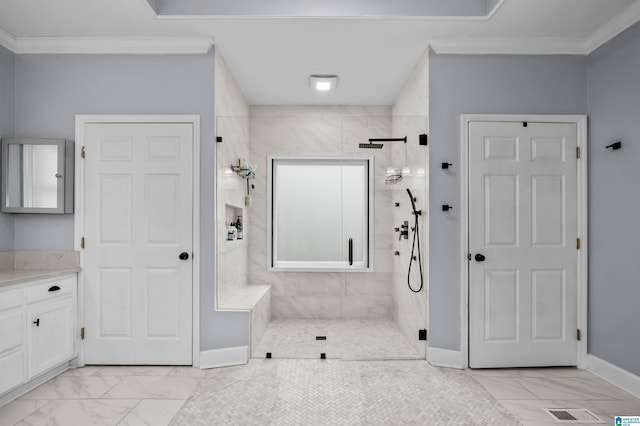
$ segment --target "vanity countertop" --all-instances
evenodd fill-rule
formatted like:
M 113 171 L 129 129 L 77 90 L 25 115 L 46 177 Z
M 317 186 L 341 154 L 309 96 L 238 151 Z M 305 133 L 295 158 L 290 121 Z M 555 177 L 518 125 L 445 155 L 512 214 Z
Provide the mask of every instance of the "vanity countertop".
M 0 288 L 3 287 L 35 280 L 52 278 L 77 273 L 81 271 L 81 268 L 65 268 L 55 269 L 0 269 Z
M 53 278 L 80 272 L 79 261 L 79 253 L 74 251 L 64 252 L 0 252 L 0 287 L 3 287 L 30 281 Z

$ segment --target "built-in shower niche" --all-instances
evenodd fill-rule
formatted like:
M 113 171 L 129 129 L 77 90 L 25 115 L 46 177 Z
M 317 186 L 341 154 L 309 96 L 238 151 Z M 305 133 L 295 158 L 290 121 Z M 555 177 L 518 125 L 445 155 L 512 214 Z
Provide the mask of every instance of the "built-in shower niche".
M 225 204 L 225 218 L 224 222 L 226 235 L 225 240 L 229 242 L 238 241 L 243 241 L 246 237 L 246 232 L 244 214 L 244 208 L 229 204 Z

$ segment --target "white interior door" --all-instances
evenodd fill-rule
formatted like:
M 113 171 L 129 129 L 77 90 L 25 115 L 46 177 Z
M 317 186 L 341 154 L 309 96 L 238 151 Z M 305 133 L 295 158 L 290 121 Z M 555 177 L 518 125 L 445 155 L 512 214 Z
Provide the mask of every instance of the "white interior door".
M 84 312 L 85 332 L 84 351 L 86 364 L 139 364 L 192 365 L 192 235 L 193 219 L 192 164 L 194 132 L 193 125 L 184 123 L 90 123 L 85 126 L 84 203 Z M 178 258 L 183 252 L 189 255 L 188 259 Z
M 577 365 L 577 162 L 576 158 L 577 124 L 557 123 L 524 123 L 470 122 L 469 127 L 469 306 L 469 366 L 475 368 Z

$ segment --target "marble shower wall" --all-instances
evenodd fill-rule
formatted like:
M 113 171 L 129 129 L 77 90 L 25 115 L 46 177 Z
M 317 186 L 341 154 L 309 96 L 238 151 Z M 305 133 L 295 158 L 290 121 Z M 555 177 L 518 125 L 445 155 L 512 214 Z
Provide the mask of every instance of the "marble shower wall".
M 393 305 L 392 282 L 393 255 L 392 190 L 384 184 L 384 174 L 391 160 L 391 148 L 387 146 L 381 150 L 366 150 L 358 148 L 358 144 L 373 138 L 391 137 L 391 107 L 331 106 L 252 106 L 250 110 L 250 149 L 252 162 L 258 165 L 258 176 L 252 191 L 253 203 L 249 210 L 249 215 L 252 219 L 249 225 L 249 258 L 248 279 L 250 284 L 271 284 L 272 316 L 277 319 L 294 318 L 325 319 L 350 318 L 391 318 Z M 334 155 L 374 156 L 375 169 L 374 232 L 374 273 L 267 272 L 267 241 L 266 230 L 267 158 L 269 154 Z
M 230 290 L 247 285 L 248 243 L 248 233 L 243 240 L 226 241 L 226 224 L 235 219 L 235 214 L 242 214 L 245 227 L 251 221 L 244 203 L 246 188 L 246 181 L 235 174 L 225 174 L 231 164 L 235 164 L 240 157 L 250 160 L 249 143 L 249 107 L 233 76 L 219 53 L 216 53 L 215 68 L 215 91 L 216 136 L 222 137 L 223 143 L 216 143 L 217 183 L 216 187 L 217 231 L 217 291 L 219 296 Z M 218 302 L 225 297 L 217 297 Z
M 416 200 L 416 208 L 423 211 L 419 218 L 420 242 L 422 256 L 423 288 L 419 293 L 412 292 L 408 286 L 408 271 L 412 248 L 413 233 L 409 232 L 409 239 L 399 241 L 393 238 L 394 251 L 398 251 L 401 255 L 394 257 L 393 290 L 393 316 L 397 325 L 410 342 L 415 345 L 422 358 L 426 356 L 426 343 L 418 340 L 418 329 L 427 328 L 426 314 L 428 269 L 428 231 L 429 193 L 428 178 L 429 148 L 419 145 L 419 134 L 428 134 L 428 52 L 425 52 L 405 84 L 392 109 L 392 128 L 394 135 L 408 136 L 407 146 L 394 145 L 392 151 L 392 160 L 394 165 L 410 167 L 411 175 L 393 186 L 393 202 L 400 205 L 393 212 L 393 226 L 399 226 L 404 221 L 409 221 L 410 227 L 414 226 L 414 218 L 409 198 L 406 189 L 410 189 Z M 417 290 L 420 285 L 419 263 L 414 260 L 409 279 L 412 287 Z M 417 248 L 413 256 L 417 256 Z

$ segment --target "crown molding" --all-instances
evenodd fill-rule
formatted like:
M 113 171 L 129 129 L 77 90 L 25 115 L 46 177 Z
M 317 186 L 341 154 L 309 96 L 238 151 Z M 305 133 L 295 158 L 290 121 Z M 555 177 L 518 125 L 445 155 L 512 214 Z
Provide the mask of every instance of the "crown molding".
M 470 38 L 434 38 L 430 43 L 431 48 L 438 54 L 478 55 L 495 54 L 552 55 L 564 54 L 571 55 L 588 55 L 640 20 L 640 1 L 637 1 L 619 14 L 606 23 L 590 36 L 585 38 Z
M 213 39 L 209 37 L 17 37 L 14 52 L 18 54 L 146 54 L 206 54 L 214 44 Z
M 11 51 L 15 53 L 16 51 L 16 37 L 12 34 L 0 27 L 0 45 Z
M 440 54 L 479 55 L 497 54 L 506 55 L 513 54 L 536 55 L 546 55 L 550 54 L 557 55 L 565 54 L 576 55 L 585 55 L 590 52 L 585 48 L 585 44 L 583 39 L 566 38 L 552 38 L 543 37 L 539 38 L 434 38 L 430 44 L 435 53 Z
M 613 38 L 639 21 L 640 21 L 640 2 L 636 1 L 635 3 L 609 21 L 585 40 L 585 45 L 589 52 L 590 53 L 606 43 Z

